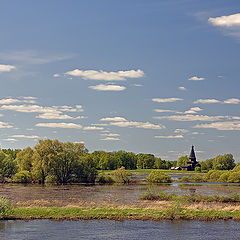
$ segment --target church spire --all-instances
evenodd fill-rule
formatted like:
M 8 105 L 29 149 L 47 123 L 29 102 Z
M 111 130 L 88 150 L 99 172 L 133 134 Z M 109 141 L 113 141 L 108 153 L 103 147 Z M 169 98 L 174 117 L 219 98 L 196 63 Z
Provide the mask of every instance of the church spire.
M 189 158 L 190 160 L 196 162 L 196 158 L 194 150 L 194 146 L 192 146 L 191 152 Z

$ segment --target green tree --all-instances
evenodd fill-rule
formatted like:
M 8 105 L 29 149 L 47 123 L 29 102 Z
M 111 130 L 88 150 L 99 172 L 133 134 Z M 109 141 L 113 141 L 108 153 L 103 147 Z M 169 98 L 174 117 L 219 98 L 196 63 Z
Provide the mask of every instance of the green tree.
M 28 147 L 26 148 L 21 151 L 17 153 L 16 157 L 16 161 L 20 171 L 25 171 L 23 170 L 31 171 L 32 167 L 33 158 L 34 150 L 30 147 Z
M 137 156 L 137 168 L 140 169 L 152 169 L 154 167 L 155 159 L 154 155 L 150 154 L 145 154 L 139 153 Z
M 16 173 L 18 168 L 17 167 L 16 161 L 15 160 L 11 154 L 10 154 L 4 158 L 3 162 L 2 175 L 5 177 L 11 177 Z
M 220 155 L 215 158 L 213 162 L 213 168 L 216 170 L 230 170 L 234 168 L 235 167 L 234 158 L 233 160 L 233 155 L 231 154 L 226 154 L 224 155 Z
M 154 168 L 159 169 L 166 169 L 167 168 L 166 165 L 166 161 L 161 159 L 162 158 L 155 158 Z
M 186 155 L 184 156 L 180 156 L 177 161 L 177 166 L 180 167 L 185 166 L 189 160 L 188 156 Z

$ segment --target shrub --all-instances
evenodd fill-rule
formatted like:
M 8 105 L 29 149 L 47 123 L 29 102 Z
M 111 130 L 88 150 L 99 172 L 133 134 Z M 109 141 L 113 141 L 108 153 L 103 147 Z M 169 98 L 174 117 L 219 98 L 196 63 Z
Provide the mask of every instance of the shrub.
M 46 183 L 53 183 L 57 182 L 57 180 L 55 176 L 49 175 L 47 177 L 46 175 L 45 182 Z
M 214 181 L 218 181 L 219 178 L 223 172 L 224 171 L 215 170 L 211 170 L 206 174 L 204 175 L 203 180 L 205 181 L 209 181 L 213 182 Z
M 112 174 L 114 177 L 115 182 L 122 183 L 126 184 L 126 182 L 127 184 L 130 180 L 127 175 L 127 173 L 125 169 L 125 167 L 120 167 L 122 168 L 119 168 L 113 171 Z
M 240 171 L 236 172 L 232 172 L 229 174 L 228 181 L 230 183 L 240 183 Z
M 228 180 L 230 173 L 229 171 L 222 173 L 220 177 L 219 178 L 219 182 L 228 182 Z
M 102 174 L 98 175 L 98 176 L 96 180 L 96 182 L 98 182 L 100 184 L 111 184 L 115 182 L 113 178 L 110 176 L 105 174 Z
M 199 175 L 195 175 L 191 177 L 191 181 L 196 182 L 203 182 L 203 178 Z
M 190 180 L 189 176 L 184 176 L 178 180 L 181 182 L 189 182 Z
M 0 198 L 0 219 L 1 219 L 11 214 L 13 209 L 11 204 L 9 200 L 8 202 L 8 200 L 4 198 Z
M 171 181 L 171 177 L 168 175 L 158 170 L 155 170 L 151 171 L 151 172 L 147 178 L 147 181 L 154 183 L 170 183 Z
M 196 167 L 195 170 L 195 172 L 201 172 L 201 167 Z
M 32 180 L 32 176 L 30 172 L 28 171 L 21 171 L 17 173 L 13 176 L 13 182 L 20 183 L 30 183 Z

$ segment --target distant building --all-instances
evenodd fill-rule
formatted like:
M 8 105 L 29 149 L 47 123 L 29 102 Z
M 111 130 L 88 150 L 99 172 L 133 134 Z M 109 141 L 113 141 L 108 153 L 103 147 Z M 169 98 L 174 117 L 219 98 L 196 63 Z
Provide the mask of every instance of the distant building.
M 181 167 L 183 171 L 194 171 L 195 169 L 195 167 L 201 167 L 201 165 L 197 162 L 194 150 L 194 146 L 193 145 L 190 153 L 189 160 L 190 161 L 188 161 L 186 166 L 183 166 Z

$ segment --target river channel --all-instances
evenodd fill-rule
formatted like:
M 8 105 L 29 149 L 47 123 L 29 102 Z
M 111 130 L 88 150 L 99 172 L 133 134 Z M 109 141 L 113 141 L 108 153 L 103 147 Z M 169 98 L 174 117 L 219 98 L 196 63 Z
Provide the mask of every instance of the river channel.
M 0 221 L 0 239 L 4 240 L 64 240 L 68 239 L 75 240 L 83 239 L 86 240 L 91 239 L 112 240 L 118 240 L 129 239 L 134 240 L 149 239 L 153 240 L 157 239 L 166 240 L 176 240 L 180 239 L 189 240 L 225 240 L 227 239 L 236 240 L 240 239 L 240 234 L 239 230 L 240 226 L 240 222 L 230 221 L 202 222 L 200 221 L 163 221 L 159 222 L 147 221 L 107 221 L 103 220 L 87 221 L 54 221 L 44 220 L 22 221 L 18 220 L 16 221 Z

